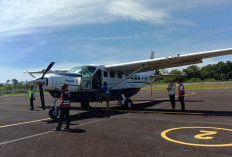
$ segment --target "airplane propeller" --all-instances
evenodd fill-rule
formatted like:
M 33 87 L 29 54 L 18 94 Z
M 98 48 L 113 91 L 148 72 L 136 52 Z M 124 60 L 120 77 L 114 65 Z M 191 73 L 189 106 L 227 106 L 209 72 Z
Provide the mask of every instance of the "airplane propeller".
M 45 110 L 45 103 L 44 96 L 43 87 L 42 87 L 45 83 L 46 82 L 44 78 L 45 74 L 50 70 L 55 63 L 56 62 L 51 62 L 45 70 L 42 70 L 43 74 L 42 73 L 42 77 L 33 79 L 34 80 L 30 81 L 30 83 L 34 83 L 39 85 L 40 98 L 41 100 L 42 109 Z M 30 73 L 31 72 L 25 72 L 27 73 L 34 77 L 36 77 Z
M 39 88 L 40 96 L 41 101 L 42 109 L 45 110 L 45 105 L 44 94 L 42 84 L 39 84 Z M 56 62 L 51 62 L 48 66 L 44 71 L 42 77 L 39 79 L 43 80 L 45 75 L 52 67 L 55 63 Z

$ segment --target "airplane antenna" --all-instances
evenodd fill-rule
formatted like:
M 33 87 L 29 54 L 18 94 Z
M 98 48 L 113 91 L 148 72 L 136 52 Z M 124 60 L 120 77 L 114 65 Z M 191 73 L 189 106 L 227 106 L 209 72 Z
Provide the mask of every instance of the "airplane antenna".
M 151 50 L 150 59 L 154 59 L 154 52 L 155 51 Z

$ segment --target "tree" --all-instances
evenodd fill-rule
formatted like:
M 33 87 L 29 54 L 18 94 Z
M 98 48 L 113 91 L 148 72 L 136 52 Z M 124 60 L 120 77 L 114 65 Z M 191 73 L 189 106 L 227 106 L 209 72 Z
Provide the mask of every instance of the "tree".
M 193 66 L 190 66 L 185 69 L 183 69 L 183 72 L 187 73 L 186 74 L 186 79 L 197 78 L 201 77 L 200 76 L 200 68 L 195 65 L 191 65 Z
M 181 75 L 183 72 L 177 69 L 175 69 L 171 71 L 170 70 L 169 74 Z
M 162 75 L 162 74 L 159 70 L 155 70 L 154 75 Z
M 11 81 L 13 84 L 14 85 L 18 85 L 19 83 L 20 82 L 16 79 L 12 79 Z
M 7 85 L 10 81 L 10 80 L 9 78 L 6 82 Z

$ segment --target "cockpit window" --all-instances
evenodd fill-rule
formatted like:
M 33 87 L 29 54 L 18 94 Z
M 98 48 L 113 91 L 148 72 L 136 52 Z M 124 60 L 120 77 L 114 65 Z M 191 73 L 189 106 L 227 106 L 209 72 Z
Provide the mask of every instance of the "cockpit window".
M 68 72 L 67 70 L 67 73 L 75 73 L 82 74 L 82 69 L 84 69 L 84 70 L 83 74 L 86 75 L 93 75 L 96 70 L 96 68 L 92 66 L 80 66 L 78 67 L 79 66 L 71 68 Z

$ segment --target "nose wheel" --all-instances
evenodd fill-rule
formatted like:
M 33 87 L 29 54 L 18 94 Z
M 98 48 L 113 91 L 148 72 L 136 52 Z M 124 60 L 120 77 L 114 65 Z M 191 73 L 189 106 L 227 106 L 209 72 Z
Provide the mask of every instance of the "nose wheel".
M 50 110 L 49 111 L 49 115 L 51 119 L 55 119 L 59 114 L 59 110 L 57 106 L 56 107 L 56 103 L 58 99 L 57 97 L 53 97 L 52 104 L 52 106 Z
M 58 118 L 56 117 L 59 115 L 59 111 L 58 108 L 52 107 L 49 111 L 49 117 L 52 119 Z

